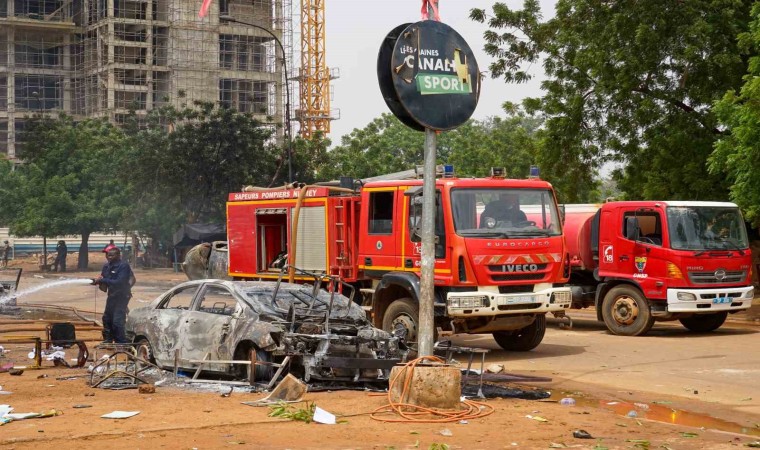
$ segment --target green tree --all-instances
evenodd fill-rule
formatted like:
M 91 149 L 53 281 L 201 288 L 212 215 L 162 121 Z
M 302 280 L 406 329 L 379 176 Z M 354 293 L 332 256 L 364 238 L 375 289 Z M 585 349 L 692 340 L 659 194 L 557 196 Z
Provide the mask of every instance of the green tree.
M 192 105 L 179 107 L 167 106 L 155 109 L 145 118 L 139 120 L 133 116 L 126 126 L 130 139 L 130 151 L 125 156 L 124 182 L 132 186 L 130 193 L 132 207 L 127 215 L 127 222 L 131 228 L 146 234 L 156 240 L 168 241 L 173 231 L 182 223 L 218 222 L 225 220 L 225 205 L 229 193 L 240 191 L 244 185 L 268 186 L 284 182 L 287 176 L 287 161 L 282 149 L 274 143 L 274 129 L 261 123 L 251 115 L 208 102 L 195 101 Z
M 79 233 L 83 238 L 79 251 L 78 269 L 86 270 L 88 266 L 88 242 L 90 234 L 95 231 L 116 229 L 123 214 L 126 202 L 125 188 L 118 183 L 117 175 L 120 169 L 118 162 L 123 151 L 124 135 L 120 130 L 103 119 L 89 119 L 76 123 L 68 116 L 62 115 L 57 118 L 36 116 L 31 118 L 21 136 L 18 155 L 25 163 L 12 172 L 2 171 L 2 183 L 14 200 L 5 205 L 11 217 L 6 218 L 12 233 L 21 236 L 40 235 L 44 237 Z
M 458 176 L 488 176 L 491 167 L 507 167 L 508 176 L 522 178 L 528 175 L 530 166 L 538 161 L 538 150 L 537 131 L 541 121 L 518 114 L 505 119 L 496 117 L 480 121 L 470 121 L 455 129 L 439 133 L 437 141 L 437 163 L 453 164 Z M 423 164 L 425 134 L 406 127 L 393 114 L 386 113 L 370 122 L 364 129 L 357 129 L 342 138 L 342 143 L 326 153 L 324 162 L 320 167 L 318 178 L 322 180 L 338 179 L 341 175 L 362 178 L 407 170 Z
M 728 173 L 733 181 L 730 191 L 731 198 L 744 210 L 748 220 L 752 221 L 755 227 L 760 227 L 760 178 L 757 173 L 760 163 L 760 55 L 760 3 L 755 3 L 752 12 L 752 21 L 748 32 L 740 34 L 738 40 L 743 50 L 753 55 L 749 60 L 747 73 L 744 77 L 744 83 L 739 91 L 729 91 L 715 106 L 720 121 L 730 129 L 730 133 L 721 137 L 710 160 L 711 164 L 710 169 L 715 174 Z
M 724 197 L 728 184 L 720 173 L 708 173 L 706 162 L 714 142 L 722 134 L 711 104 L 728 90 L 739 86 L 744 66 L 743 56 L 734 37 L 747 29 L 751 0 L 693 0 L 689 1 L 631 0 L 614 1 L 558 0 L 555 17 L 543 21 L 538 0 L 526 0 L 522 10 L 515 10 L 497 2 L 490 13 L 480 9 L 471 10 L 471 18 L 488 24 L 485 51 L 496 59 L 490 66 L 491 75 L 512 83 L 524 82 L 530 77 L 524 68 L 543 59 L 547 80 L 542 83 L 543 97 L 525 101 L 527 110 L 544 118 L 546 124 L 541 158 L 552 165 L 553 175 L 565 172 L 573 184 L 592 192 L 593 175 L 606 162 L 622 163 L 624 168 L 616 172 L 616 181 L 626 195 L 633 198 L 664 196 L 671 199 L 719 199 Z

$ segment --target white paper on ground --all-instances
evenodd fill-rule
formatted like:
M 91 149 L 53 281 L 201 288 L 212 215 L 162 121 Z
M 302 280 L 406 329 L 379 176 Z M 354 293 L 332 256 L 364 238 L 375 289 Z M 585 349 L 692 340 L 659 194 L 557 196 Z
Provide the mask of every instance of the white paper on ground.
M 14 410 L 12 406 L 6 404 L 2 404 L 1 406 L 0 404 L 0 417 L 4 416 Z
M 112 412 L 101 416 L 101 418 L 118 419 L 122 419 L 129 418 L 136 415 L 140 413 L 140 411 L 114 411 Z
M 13 394 L 11 393 L 13 392 L 9 391 L 0 390 L 0 395 L 8 395 Z M 0 415 L 1 417 L 1 413 Z
M 4 416 L 4 417 L 11 418 L 14 420 L 20 420 L 37 417 L 41 415 L 40 413 L 9 413 Z
M 319 407 L 315 407 L 313 418 L 314 422 L 325 424 L 336 424 L 336 416 L 324 410 Z

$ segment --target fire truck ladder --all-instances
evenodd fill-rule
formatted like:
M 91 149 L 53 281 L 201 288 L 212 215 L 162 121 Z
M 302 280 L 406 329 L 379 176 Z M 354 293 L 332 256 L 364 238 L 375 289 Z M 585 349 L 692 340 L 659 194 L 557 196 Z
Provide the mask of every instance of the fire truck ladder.
M 337 204 L 335 205 L 334 220 L 335 264 L 331 265 L 330 270 L 330 274 L 338 277 L 342 280 L 349 280 L 354 278 L 354 268 L 352 262 L 352 249 L 349 241 L 352 230 L 351 228 L 352 218 L 352 199 L 348 197 L 337 197 Z

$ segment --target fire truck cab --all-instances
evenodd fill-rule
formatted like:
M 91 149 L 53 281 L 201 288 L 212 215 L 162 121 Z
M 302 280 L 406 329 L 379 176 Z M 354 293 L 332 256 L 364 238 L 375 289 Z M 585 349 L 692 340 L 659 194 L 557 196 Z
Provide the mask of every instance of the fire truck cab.
M 500 177 L 462 179 L 449 177 L 436 179 L 435 246 L 435 323 L 438 332 L 459 333 L 491 333 L 502 347 L 509 350 L 526 351 L 536 347 L 544 336 L 547 311 L 561 316 L 571 306 L 570 288 L 559 286 L 568 280 L 569 271 L 558 208 L 550 183 L 537 179 L 517 180 Z M 416 342 L 419 307 L 419 280 L 421 261 L 420 229 L 422 204 L 422 179 L 367 182 L 350 192 L 331 192 L 327 186 L 306 186 L 295 226 L 294 222 L 298 191 L 294 189 L 266 190 L 230 194 L 228 205 L 229 275 L 237 279 L 258 279 L 277 278 L 287 253 L 295 247 L 296 257 L 288 263 L 303 270 L 337 276 L 361 290 L 364 304 L 376 326 L 405 336 L 407 341 Z

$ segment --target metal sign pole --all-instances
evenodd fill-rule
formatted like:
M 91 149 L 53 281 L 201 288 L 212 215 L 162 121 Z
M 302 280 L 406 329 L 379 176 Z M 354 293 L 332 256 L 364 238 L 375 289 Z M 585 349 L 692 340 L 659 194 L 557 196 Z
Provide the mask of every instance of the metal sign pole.
M 436 132 L 430 128 L 426 128 L 425 133 L 424 161 L 423 197 L 421 232 L 422 247 L 421 252 L 421 269 L 419 311 L 418 356 L 432 356 L 434 341 L 434 277 L 435 255 L 435 201 L 436 195 L 435 184 L 436 170 L 435 172 L 437 139 Z

